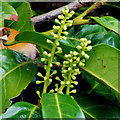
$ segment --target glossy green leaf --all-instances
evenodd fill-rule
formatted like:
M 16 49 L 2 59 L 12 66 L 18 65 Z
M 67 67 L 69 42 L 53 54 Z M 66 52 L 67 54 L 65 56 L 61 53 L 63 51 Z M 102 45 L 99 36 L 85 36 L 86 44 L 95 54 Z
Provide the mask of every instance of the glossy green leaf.
M 94 46 L 92 50 L 89 52 L 90 58 L 90 59 L 86 61 L 86 63 L 85 67 L 82 67 L 85 71 L 89 73 L 95 77 L 99 79 L 99 81 L 101 81 L 109 86 L 119 93 L 120 93 L 118 77 L 118 61 L 119 57 L 118 54 L 120 54 L 120 51 L 117 49 L 110 46 L 106 44 L 101 44 Z
M 13 120 L 24 119 L 34 119 L 39 120 L 41 117 L 41 111 L 39 107 L 35 105 L 25 102 L 18 102 L 9 107 L 7 111 L 3 114 L 0 116 L 0 118 L 7 119 L 9 120 L 10 118 L 10 120 L 15 119 Z
M 0 94 L 0 111 L 2 111 L 9 106 L 10 102 L 9 99 L 14 97 L 20 94 L 20 93 L 31 81 L 34 77 L 37 71 L 37 70 L 36 66 L 32 63 L 32 60 L 24 56 L 23 55 L 11 50 L 7 49 L 2 49 L 4 50 L 0 50 L 0 83 L 1 87 Z
M 87 72 L 82 70 L 81 72 L 82 76 L 87 83 L 92 87 L 88 89 L 90 90 L 87 91 L 88 94 L 97 94 L 103 97 L 108 100 L 113 102 L 114 101 L 117 99 L 114 92 L 113 93 L 113 89 L 112 89 L 107 85 L 99 82 L 99 79 L 98 79 L 90 74 L 90 73 Z
M 92 118 L 95 119 L 113 119 L 111 120 L 115 119 L 118 120 L 120 117 L 120 103 L 119 105 L 118 101 L 110 102 L 110 101 L 103 98 L 97 95 L 93 95 L 81 94 L 74 94 L 74 98 L 76 101 L 80 106 L 82 110 L 85 114 L 88 119 Z
M 38 32 L 22 32 L 16 36 L 15 40 L 16 41 L 12 43 L 27 42 L 32 43 L 37 45 L 48 51 L 51 51 L 51 45 L 45 41 L 48 39 L 49 39 L 53 41 L 54 41 L 54 39 L 43 34 Z M 76 49 L 75 46 L 73 46 L 68 43 L 66 42 L 68 41 L 64 42 L 63 41 L 62 39 L 60 42 L 60 47 L 64 48 L 63 49 L 63 50 L 62 54 L 57 54 L 60 58 L 64 58 L 64 54 L 69 53 L 70 50 L 75 50 Z
M 71 96 L 58 94 L 51 94 L 43 93 L 42 96 L 41 100 L 42 106 L 42 110 L 43 118 L 84 118 L 84 116 L 79 106 L 76 102 Z
M 88 39 L 91 40 L 91 45 L 96 45 L 101 43 L 105 43 L 114 47 L 120 49 L 119 40 L 120 40 L 120 36 L 114 32 L 97 32 L 99 33 L 95 33 L 84 36 Z
M 15 10 L 9 3 L 5 2 L 0 2 L 1 6 L 0 4 L 0 22 L 3 24 L 0 24 L 0 27 L 4 27 L 4 19 L 10 19 L 10 16 L 13 14 L 17 15 L 17 12 Z
M 86 39 L 91 40 L 91 45 L 96 45 L 101 43 L 105 43 L 117 48 L 120 49 L 119 41 L 120 37 L 117 33 L 112 32 L 108 31 L 106 31 L 104 27 L 101 26 L 96 24 L 97 25 L 83 25 L 79 27 L 73 26 L 75 27 L 72 27 L 69 31 L 68 39 L 67 42 L 72 45 L 76 46 L 80 43 L 76 40 L 75 39 L 75 38 L 79 39 L 83 37 L 88 38 Z
M 100 24 L 105 27 L 119 34 L 120 34 L 120 26 L 119 28 L 120 24 L 120 21 L 117 19 L 111 16 L 105 16 L 101 17 L 90 17 Z
M 20 32 L 27 31 L 34 31 L 34 27 L 32 21 L 31 23 L 30 19 L 32 15 L 32 11 L 30 5 L 31 4 L 27 2 L 23 2 L 23 3 L 19 5 L 20 6 L 16 8 L 16 10 L 18 14 L 18 21 L 17 22 L 15 21 L 7 21 L 6 26 L 7 27 L 13 28 L 14 29 Z

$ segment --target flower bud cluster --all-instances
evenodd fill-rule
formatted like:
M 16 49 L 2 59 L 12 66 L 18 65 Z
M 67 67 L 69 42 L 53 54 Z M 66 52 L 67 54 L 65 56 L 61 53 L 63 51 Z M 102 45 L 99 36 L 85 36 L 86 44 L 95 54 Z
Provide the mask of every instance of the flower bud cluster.
M 79 66 L 84 66 L 85 64 L 84 63 L 86 58 L 87 59 L 89 59 L 89 55 L 84 52 L 89 51 L 92 49 L 92 46 L 88 45 L 90 46 L 87 45 L 91 43 L 91 41 L 86 39 L 87 38 L 81 38 L 80 41 L 81 42 L 80 45 L 77 46 L 78 51 L 81 53 L 81 57 L 84 57 L 85 59 L 81 60 L 79 64 Z
M 63 15 L 58 15 L 58 19 L 55 19 L 55 22 L 59 25 L 54 25 L 53 28 L 56 32 L 56 29 L 58 31 L 61 27 L 62 31 L 62 34 L 64 35 L 60 35 L 59 37 L 59 35 L 54 33 L 55 32 L 51 32 L 51 35 L 55 38 L 57 38 L 65 40 L 68 39 L 64 36 L 69 34 L 68 33 L 66 30 L 68 29 L 66 28 L 72 26 L 73 21 L 71 20 L 67 20 L 69 19 L 73 16 L 74 12 L 74 11 L 69 12 L 69 10 L 67 6 L 65 6 L 65 10 L 63 9 L 61 9 L 61 13 L 62 11 Z
M 79 66 L 80 67 L 85 66 L 85 59 L 89 59 L 89 55 L 84 52 L 89 51 L 92 49 L 92 46 L 88 46 L 89 43 L 90 45 L 91 41 L 86 39 L 87 38 L 81 38 L 80 41 L 81 42 L 79 46 L 77 46 L 77 48 L 79 52 L 75 51 L 70 51 L 70 53 L 69 54 L 65 54 L 66 61 L 63 62 L 62 72 L 62 76 L 64 79 L 64 81 L 61 81 L 61 85 L 70 85 L 70 88 L 74 88 L 74 86 L 74 85 L 78 85 L 78 81 L 74 81 L 76 80 L 76 75 L 80 74 Z M 74 89 L 73 90 L 68 93 L 76 93 L 76 90 Z M 68 78 L 72 77 L 71 78 L 71 79 Z

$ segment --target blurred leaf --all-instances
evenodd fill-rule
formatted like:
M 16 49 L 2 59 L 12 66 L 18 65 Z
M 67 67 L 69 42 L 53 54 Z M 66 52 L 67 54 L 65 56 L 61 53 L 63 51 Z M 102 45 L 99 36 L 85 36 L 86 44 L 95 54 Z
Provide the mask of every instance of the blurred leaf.
M 32 21 L 31 23 L 30 19 L 32 15 L 32 11 L 30 5 L 31 4 L 27 2 L 23 2 L 23 3 L 19 5 L 20 6 L 16 8 L 16 10 L 18 14 L 18 21 L 17 22 L 15 21 L 7 21 L 6 26 L 7 27 L 9 27 L 16 30 L 20 32 L 27 31 L 34 31 L 34 27 Z
M 39 120 L 41 117 L 41 113 L 40 115 L 41 111 L 40 108 L 38 106 L 25 102 L 18 102 L 9 107 L 7 111 L 3 114 L 0 116 L 0 118 L 2 118 L 8 120 L 12 120 L 15 119 L 13 120 L 24 119 L 34 119 Z
M 117 92 L 120 94 L 120 91 L 118 87 L 119 87 L 118 84 L 119 86 L 118 79 L 118 60 L 119 56 L 118 55 L 120 51 L 117 49 L 110 46 L 106 44 L 101 44 L 94 46 L 92 50 L 89 53 L 90 59 L 87 60 L 86 63 L 85 67 L 82 67 L 82 69 L 89 73 L 93 76 L 99 79 L 99 83 L 100 81 L 106 84 L 112 88 Z
M 105 27 L 119 34 L 120 34 L 120 26 L 119 28 L 120 24 L 120 21 L 117 19 L 111 16 L 105 16 L 101 17 L 90 17 L 100 24 Z
M 1 6 L 0 4 L 0 23 L 1 21 L 0 27 L 4 27 L 4 19 L 10 19 L 11 15 L 13 15 L 13 14 L 17 16 L 17 12 L 15 10 L 9 3 L 5 2 L 0 2 Z
M 76 102 L 71 96 L 59 94 L 46 94 L 46 93 L 44 94 L 43 92 L 41 100 L 42 106 L 43 119 L 44 118 L 72 118 L 70 119 L 75 118 L 84 118 L 84 116 L 79 106 Z
M 85 114 L 86 115 L 87 115 L 88 120 L 91 118 L 98 119 L 110 119 L 114 120 L 112 119 L 118 120 L 120 117 L 120 104 L 116 101 L 112 102 L 108 101 L 105 99 L 97 95 L 92 96 L 94 95 L 80 94 L 74 94 L 74 97 L 76 101 L 80 106 L 82 110 Z
M 3 109 L 1 110 L 3 112 L 4 109 L 8 107 L 10 103 L 9 99 L 14 97 L 20 94 L 20 93 L 31 81 L 34 77 L 37 71 L 37 70 L 36 66 L 32 63 L 32 60 L 14 51 L 12 51 L 8 49 L 2 49 L 4 50 L 0 50 L 0 84 L 2 88 L 1 87 L 0 94 L 0 101 L 3 101 L 1 102 L 0 103 L 0 109 Z

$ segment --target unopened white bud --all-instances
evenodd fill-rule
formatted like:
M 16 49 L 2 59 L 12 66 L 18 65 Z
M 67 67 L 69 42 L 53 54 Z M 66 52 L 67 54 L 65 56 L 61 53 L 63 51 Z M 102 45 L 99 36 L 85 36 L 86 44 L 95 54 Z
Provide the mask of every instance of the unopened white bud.
M 85 54 L 84 58 L 85 57 L 87 59 L 89 59 L 89 55 Z
M 59 24 L 60 24 L 60 21 L 57 19 L 55 19 L 55 22 Z
M 61 11 L 64 15 L 65 13 L 65 12 L 62 8 Z
M 62 48 L 61 47 L 57 47 L 58 51 L 62 51 Z
M 76 89 L 72 89 L 74 90 L 70 91 L 70 93 L 76 93 L 77 92 Z
M 61 33 L 65 34 L 63 35 L 68 35 L 68 32 L 66 31 Z
M 63 85 L 66 83 L 63 81 L 60 82 L 62 86 Z
M 72 24 L 74 22 L 71 20 L 69 20 L 68 23 Z
M 66 83 L 67 85 L 70 84 L 70 81 L 67 81 Z
M 62 35 L 62 39 L 65 40 L 68 38 L 64 36 L 63 37 Z
M 83 42 L 87 42 L 87 39 L 85 38 L 81 38 L 80 41 Z
M 54 79 L 59 80 L 60 80 L 60 78 L 58 76 Z
M 68 6 L 63 7 L 66 9 L 64 10 L 69 10 L 68 7 Z
M 77 46 L 78 51 L 79 50 L 83 48 L 81 46 Z
M 76 64 L 73 64 L 73 67 L 76 67 Z
M 66 73 L 67 71 L 68 70 L 63 70 L 63 73 Z
M 81 67 L 86 65 L 84 63 L 80 61 L 79 66 L 81 66 Z
M 70 14 L 72 15 L 76 12 L 73 11 L 71 11 Z
M 70 85 L 71 88 L 74 88 L 74 85 Z
M 65 30 L 67 30 L 67 26 L 65 24 L 63 28 Z
M 45 58 L 41 58 L 41 60 L 42 62 L 46 60 Z
M 48 92 L 50 93 L 54 93 L 54 90 L 52 89 Z
M 89 52 L 92 48 L 92 46 L 89 46 L 86 48 Z
M 39 77 L 43 77 L 43 76 L 39 71 L 37 74 Z
M 44 80 L 47 80 L 47 77 L 44 77 Z
M 53 43 L 51 40 L 47 39 L 47 43 Z
M 78 85 L 78 81 L 76 81 L 72 82 L 76 85 Z
M 87 44 L 90 44 L 92 42 L 89 40 L 88 39 Z
M 43 53 L 44 55 L 48 55 L 48 54 L 45 50 Z
M 52 67 L 52 64 L 50 64 L 50 67 Z
M 69 67 L 68 70 L 71 71 L 72 69 L 73 68 Z
M 60 64 L 60 62 L 56 62 L 55 64 L 59 66 Z
M 40 81 L 36 81 L 36 84 L 40 84 L 42 82 Z
M 49 79 L 49 82 L 52 82 L 52 79 Z
M 61 20 L 61 23 L 64 24 L 65 23 L 64 20 Z
M 50 54 L 49 52 L 48 57 L 51 57 L 51 53 Z
M 57 42 L 56 45 L 59 46 L 59 42 Z
M 55 33 L 53 37 L 56 38 L 58 37 Z
M 77 78 L 73 75 L 72 74 L 72 79 L 75 80 Z
M 85 53 L 83 50 L 81 53 L 84 57 Z
M 69 60 L 72 64 L 73 60 L 72 59 Z
M 80 61 L 80 57 L 79 56 L 76 60 L 78 63 Z
M 64 16 L 62 15 L 58 15 L 59 20 L 60 19 L 64 19 Z

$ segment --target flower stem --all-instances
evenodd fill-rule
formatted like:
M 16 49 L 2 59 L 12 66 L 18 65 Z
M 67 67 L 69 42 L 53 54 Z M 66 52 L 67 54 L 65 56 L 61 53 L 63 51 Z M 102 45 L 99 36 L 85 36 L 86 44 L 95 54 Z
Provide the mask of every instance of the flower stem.
M 66 94 L 69 95 L 71 82 L 72 71 L 73 70 L 71 70 L 68 75 L 68 80 L 70 83 L 67 85 Z M 72 63 L 70 63 L 70 68 L 72 68 Z
M 57 46 L 58 45 L 56 45 L 60 38 L 63 28 L 64 24 L 65 25 L 66 20 L 66 16 L 63 20 L 65 21 L 60 27 L 60 29 L 58 31 L 57 36 L 58 36 L 53 44 L 53 46 L 51 52 L 51 56 L 48 61 L 48 65 L 46 71 L 47 71 L 45 77 L 47 78 L 44 82 L 43 93 L 46 93 L 47 92 L 47 88 L 49 85 L 49 79 L 51 67 L 51 65 L 53 61 L 55 53 Z

